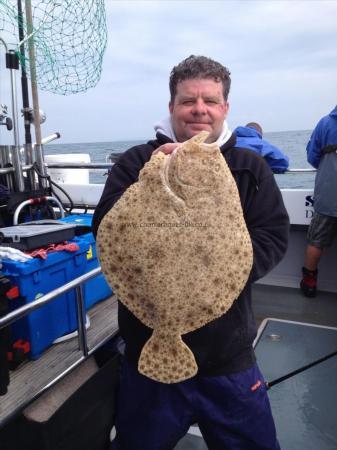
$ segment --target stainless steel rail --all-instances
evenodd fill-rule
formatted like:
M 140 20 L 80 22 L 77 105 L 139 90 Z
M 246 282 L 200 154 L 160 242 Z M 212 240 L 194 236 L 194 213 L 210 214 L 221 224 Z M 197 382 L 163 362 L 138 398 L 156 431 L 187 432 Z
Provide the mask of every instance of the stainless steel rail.
M 42 382 L 35 380 L 31 383 L 32 364 L 39 363 L 35 361 L 27 361 L 15 374 L 11 374 L 11 381 L 4 405 L 0 402 L 0 428 L 8 422 L 19 412 L 45 392 L 56 383 L 77 367 L 105 343 L 111 339 L 118 331 L 117 327 L 110 328 L 93 340 L 93 335 L 88 332 L 86 328 L 86 312 L 82 288 L 83 283 L 95 277 L 101 273 L 101 268 L 99 267 L 65 284 L 61 287 L 55 289 L 42 297 L 31 302 L 0 318 L 0 329 L 9 325 L 37 309 L 52 301 L 58 302 L 57 297 L 72 289 L 76 291 L 78 332 L 78 351 L 76 348 L 76 342 L 70 345 L 65 344 L 70 352 L 70 354 L 64 355 L 67 362 L 59 361 L 63 355 L 62 351 L 52 352 L 53 364 L 45 367 L 44 361 L 40 362 L 41 376 Z M 24 384 L 23 390 L 18 389 L 18 395 L 16 387 L 22 386 Z M 97 322 L 97 318 L 94 313 L 93 320 Z M 59 363 L 54 361 L 56 355 Z M 40 373 L 36 376 L 40 377 Z
M 74 162 L 72 163 L 49 163 L 45 166 L 49 168 L 66 169 L 87 169 L 96 170 L 109 169 L 115 164 L 111 163 L 80 163 Z M 311 168 L 297 168 L 299 169 L 293 168 L 295 169 L 289 169 L 284 172 L 284 174 L 293 173 L 315 173 L 317 169 Z M 6 168 L 0 168 L 0 174 L 6 174 L 14 172 L 14 167 L 8 167 Z M 32 169 L 32 165 L 23 165 L 22 169 L 24 172 Z
M 101 268 L 98 267 L 83 275 L 75 279 L 31 302 L 11 312 L 0 318 L 0 329 L 5 327 L 25 316 L 31 312 L 45 305 L 60 295 L 72 289 L 76 288 L 77 315 L 79 348 L 82 350 L 84 357 L 88 357 L 87 334 L 85 323 L 86 319 L 86 314 L 82 288 L 83 283 L 93 278 L 101 273 Z
M 8 174 L 16 172 L 14 167 L 7 167 L 5 168 L 0 168 L 0 174 Z M 34 167 L 31 165 L 23 165 L 22 167 L 22 171 L 24 171 L 24 172 L 32 169 Z
M 75 169 L 86 169 L 84 168 L 91 169 L 108 169 L 110 168 L 115 164 L 111 163 L 82 163 L 75 162 L 71 163 L 48 163 L 47 167 L 50 168 L 54 168 Z
M 318 170 L 314 168 L 299 168 L 297 169 L 289 169 L 285 171 L 285 174 L 290 173 L 314 173 Z
M 108 169 L 112 167 L 114 165 L 111 163 L 82 163 L 84 164 L 76 163 L 62 163 L 64 164 L 58 163 L 59 164 L 53 163 L 55 164 L 48 164 L 47 166 L 48 168 L 79 169 L 85 169 L 85 168 L 94 170 L 101 169 Z M 14 173 L 15 171 L 14 167 L 7 167 L 5 168 L 0 168 L 0 175 L 5 174 Z M 22 167 L 22 171 L 25 172 L 33 169 L 33 165 L 23 165 Z
M 25 206 L 33 204 L 32 203 L 32 199 L 30 199 L 24 201 L 18 205 L 14 213 L 13 218 L 13 225 L 17 225 L 18 223 L 20 213 Z M 46 201 L 56 203 L 56 204 L 60 211 L 60 214 L 62 218 L 65 216 L 65 212 L 62 204 L 59 200 L 58 198 L 51 196 L 45 196 L 43 197 L 44 201 Z
M 48 163 L 48 168 L 59 168 L 78 169 L 85 169 L 83 168 L 92 169 L 108 169 L 112 167 L 114 163 L 80 163 L 75 162 L 71 163 Z M 316 172 L 316 169 L 312 168 L 297 168 L 299 169 L 293 168 L 295 169 L 289 169 L 285 171 L 285 174 L 290 173 L 312 173 Z

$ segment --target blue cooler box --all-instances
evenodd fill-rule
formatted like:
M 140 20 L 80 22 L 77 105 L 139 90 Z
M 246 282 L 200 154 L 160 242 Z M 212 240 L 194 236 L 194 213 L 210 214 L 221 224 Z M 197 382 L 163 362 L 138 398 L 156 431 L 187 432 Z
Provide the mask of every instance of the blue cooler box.
M 113 292 L 107 282 L 103 274 L 102 273 L 83 284 L 83 290 L 86 309 L 88 309 L 96 303 L 107 298 L 112 295 Z M 87 254 L 87 259 L 86 272 L 89 272 L 100 265 L 98 259 L 97 260 L 96 244 L 93 234 L 90 232 L 77 237 L 80 240 L 84 241 L 89 247 Z M 80 226 L 80 225 L 91 227 L 93 214 L 78 214 L 68 216 L 60 220 L 70 223 L 74 223 Z
M 24 263 L 6 259 L 2 260 L 2 273 L 9 278 L 13 284 L 19 288 L 19 297 L 10 301 L 10 311 L 29 303 L 36 299 L 61 286 L 86 272 L 88 244 L 84 241 L 75 238 L 73 241 L 79 245 L 79 250 L 72 252 L 63 251 L 48 254 L 46 260 L 35 258 Z M 73 331 L 77 328 L 77 310 L 75 289 L 59 296 L 46 305 L 34 311 L 11 325 L 11 341 L 22 339 L 30 342 L 30 357 L 35 360 L 40 356 L 42 351 L 48 347 L 58 338 Z

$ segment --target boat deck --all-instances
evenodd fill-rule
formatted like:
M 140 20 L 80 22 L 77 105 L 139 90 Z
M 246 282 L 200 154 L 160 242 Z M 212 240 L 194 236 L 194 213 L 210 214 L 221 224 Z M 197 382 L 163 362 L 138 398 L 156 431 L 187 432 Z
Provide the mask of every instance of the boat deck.
M 337 293 L 332 293 L 318 290 L 317 297 L 313 298 L 306 298 L 299 289 L 258 284 L 254 284 L 252 293 L 253 307 L 257 324 L 258 325 L 266 318 L 270 317 L 280 319 L 289 320 L 327 326 L 337 327 Z
M 318 405 L 327 404 L 322 399 L 325 393 L 324 400 L 330 398 L 330 409 L 334 410 L 334 398 L 337 402 L 337 389 L 336 378 L 334 374 L 337 363 L 337 356 L 311 368 L 308 375 L 303 372 L 276 386 L 270 391 L 270 399 L 277 428 L 280 442 L 286 450 L 316 449 L 325 450 L 331 450 L 337 447 L 336 434 L 331 432 L 334 428 L 331 424 L 331 414 L 327 411 L 316 411 L 316 416 L 327 414 L 323 429 L 327 429 L 328 435 L 324 436 L 317 428 L 308 415 L 313 415 L 314 404 L 309 405 L 309 414 L 301 411 L 302 394 L 309 385 L 316 385 L 316 389 L 311 389 L 311 401 L 315 400 Z M 337 327 L 337 293 L 318 292 L 317 297 L 312 299 L 304 297 L 298 289 L 255 284 L 252 291 L 253 306 L 258 327 L 267 318 L 272 318 L 332 327 Z M 207 450 L 207 447 L 197 427 L 191 427 L 188 434 L 181 440 L 174 450 Z M 326 377 L 328 387 L 322 392 L 320 380 Z M 291 408 L 290 416 L 296 421 L 289 425 L 289 404 Z M 291 435 L 289 435 L 288 424 L 291 428 Z M 295 430 L 301 430 L 300 436 Z M 298 348 L 299 354 L 304 349 Z M 333 351 L 327 347 L 326 352 Z M 331 383 L 333 377 L 335 384 Z M 309 391 L 305 394 L 308 398 Z M 286 395 L 287 401 L 283 400 Z M 318 390 L 319 394 L 314 393 Z
M 83 359 L 82 352 L 78 349 L 78 339 L 74 338 L 62 343 L 54 345 L 44 353 L 40 359 L 27 362 L 11 373 L 11 381 L 7 395 L 0 398 L 0 426 L 20 409 L 42 393 L 46 389 L 56 382 L 63 373 L 79 364 Z M 271 286 L 256 284 L 253 288 L 253 303 L 257 324 L 260 325 L 265 318 L 272 318 L 289 320 L 333 327 L 337 327 L 337 294 L 325 292 L 319 292 L 316 298 L 312 299 L 305 298 L 298 289 Z M 91 325 L 88 331 L 88 346 L 90 353 L 103 341 L 108 339 L 118 331 L 117 324 L 117 302 L 114 296 L 95 305 L 89 312 Z M 191 427 L 189 433 L 180 441 L 174 450 L 208 450 L 197 427 Z
M 77 338 L 72 338 L 68 340 L 54 345 L 45 351 L 40 358 L 34 361 L 27 361 L 10 373 L 10 384 L 6 395 L 0 397 L 0 426 L 54 383 L 64 374 L 78 365 L 83 359 L 83 354 L 79 347 Z M 115 296 L 96 304 L 88 313 L 91 325 L 88 330 L 88 345 L 89 353 L 92 353 L 97 346 L 118 332 L 117 317 L 117 301 Z

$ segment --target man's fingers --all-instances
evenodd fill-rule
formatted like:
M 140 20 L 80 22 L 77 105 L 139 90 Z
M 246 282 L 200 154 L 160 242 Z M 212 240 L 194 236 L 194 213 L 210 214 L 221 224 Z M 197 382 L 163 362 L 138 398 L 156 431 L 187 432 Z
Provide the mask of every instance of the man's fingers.
M 167 143 L 157 148 L 153 153 L 154 156 L 160 152 L 162 152 L 165 154 L 170 154 L 181 144 L 179 143 Z

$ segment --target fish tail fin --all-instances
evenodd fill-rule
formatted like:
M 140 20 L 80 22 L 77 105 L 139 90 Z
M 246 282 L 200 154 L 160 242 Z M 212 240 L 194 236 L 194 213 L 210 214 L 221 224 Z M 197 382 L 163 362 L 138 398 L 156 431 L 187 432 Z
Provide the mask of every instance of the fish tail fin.
M 194 356 L 192 352 L 183 341 L 180 335 L 169 335 L 162 332 L 154 331 L 151 337 L 144 346 L 141 353 L 138 365 L 139 372 L 152 379 L 164 383 L 174 383 L 183 381 L 196 375 L 198 368 Z

